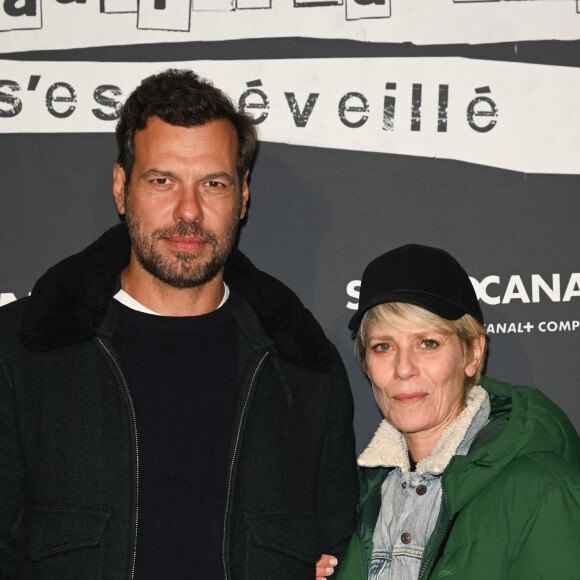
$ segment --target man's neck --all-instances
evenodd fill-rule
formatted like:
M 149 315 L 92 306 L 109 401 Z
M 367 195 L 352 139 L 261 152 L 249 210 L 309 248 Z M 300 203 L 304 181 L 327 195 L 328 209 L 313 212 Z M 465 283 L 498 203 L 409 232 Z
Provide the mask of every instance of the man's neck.
M 175 288 L 162 281 L 140 268 L 135 268 L 130 264 L 121 272 L 121 285 L 124 291 L 145 307 L 157 313 L 167 316 L 195 316 L 205 314 L 217 310 L 224 295 L 223 271 L 221 271 L 211 280 L 202 285 L 189 288 Z

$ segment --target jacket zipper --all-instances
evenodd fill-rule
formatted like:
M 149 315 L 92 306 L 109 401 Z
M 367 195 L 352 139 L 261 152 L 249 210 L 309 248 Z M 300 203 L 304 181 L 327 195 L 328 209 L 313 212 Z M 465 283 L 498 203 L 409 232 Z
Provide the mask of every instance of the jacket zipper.
M 135 529 L 131 574 L 130 578 L 133 580 L 135 573 L 136 552 L 137 546 L 137 538 L 139 511 L 138 503 L 139 491 L 139 454 L 136 419 L 135 412 L 132 398 L 123 373 L 116 359 L 111 352 L 98 336 L 97 340 L 114 364 L 121 378 L 122 384 L 129 403 L 131 419 L 134 434 L 136 459 L 136 496 L 135 519 Z
M 449 505 L 444 480 L 446 469 L 442 476 L 442 480 L 441 484 L 442 488 L 442 492 L 443 512 L 447 521 L 445 531 L 441 536 L 436 546 L 431 551 L 427 559 L 422 564 L 418 578 L 420 580 L 425 577 L 425 575 L 439 551 L 443 543 L 448 536 L 453 520 L 449 518 Z
M 222 562 L 224 573 L 224 580 L 229 580 L 230 576 L 226 560 L 226 539 L 227 529 L 230 518 L 232 483 L 235 464 L 237 460 L 238 449 L 240 444 L 242 428 L 257 374 L 266 359 L 269 355 L 269 352 L 266 352 L 259 361 L 253 373 L 243 406 L 237 431 L 231 462 L 229 468 L 226 490 L 226 500 L 224 512 L 222 550 Z

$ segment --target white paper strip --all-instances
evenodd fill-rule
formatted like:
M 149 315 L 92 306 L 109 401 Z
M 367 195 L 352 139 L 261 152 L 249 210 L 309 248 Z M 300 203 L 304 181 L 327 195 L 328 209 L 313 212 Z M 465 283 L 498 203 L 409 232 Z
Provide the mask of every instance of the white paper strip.
M 113 132 L 118 110 L 126 96 L 143 78 L 169 67 L 191 68 L 212 81 L 230 95 L 235 103 L 259 120 L 260 137 L 266 141 L 321 147 L 452 159 L 532 173 L 580 174 L 580 69 L 453 58 L 369 58 L 365 59 L 324 59 L 163 63 L 26 62 L 0 61 L 3 80 L 0 84 L 0 132 Z

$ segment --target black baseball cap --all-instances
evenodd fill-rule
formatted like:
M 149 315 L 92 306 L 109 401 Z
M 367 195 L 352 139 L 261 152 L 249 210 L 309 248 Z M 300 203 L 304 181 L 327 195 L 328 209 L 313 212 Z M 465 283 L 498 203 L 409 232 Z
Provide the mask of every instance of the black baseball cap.
M 385 253 L 371 261 L 365 269 L 362 276 L 358 310 L 351 319 L 348 326 L 351 331 L 356 332 L 366 311 L 381 303 L 392 302 L 406 302 L 418 305 L 443 318 L 456 320 L 468 313 L 483 325 L 483 315 L 475 291 L 467 273 L 452 255 L 441 249 L 417 244 L 407 244 Z

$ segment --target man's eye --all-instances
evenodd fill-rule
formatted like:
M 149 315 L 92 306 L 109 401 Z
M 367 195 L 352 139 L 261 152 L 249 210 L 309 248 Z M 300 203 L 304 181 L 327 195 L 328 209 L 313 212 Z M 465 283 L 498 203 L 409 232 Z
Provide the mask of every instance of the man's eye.
M 167 178 L 155 178 L 157 179 L 153 179 L 152 182 L 153 184 L 163 186 L 168 185 L 170 184 L 170 180 Z
M 205 183 L 207 184 L 206 185 L 211 188 L 217 188 L 224 187 L 224 184 L 220 182 L 216 181 L 209 181 Z

